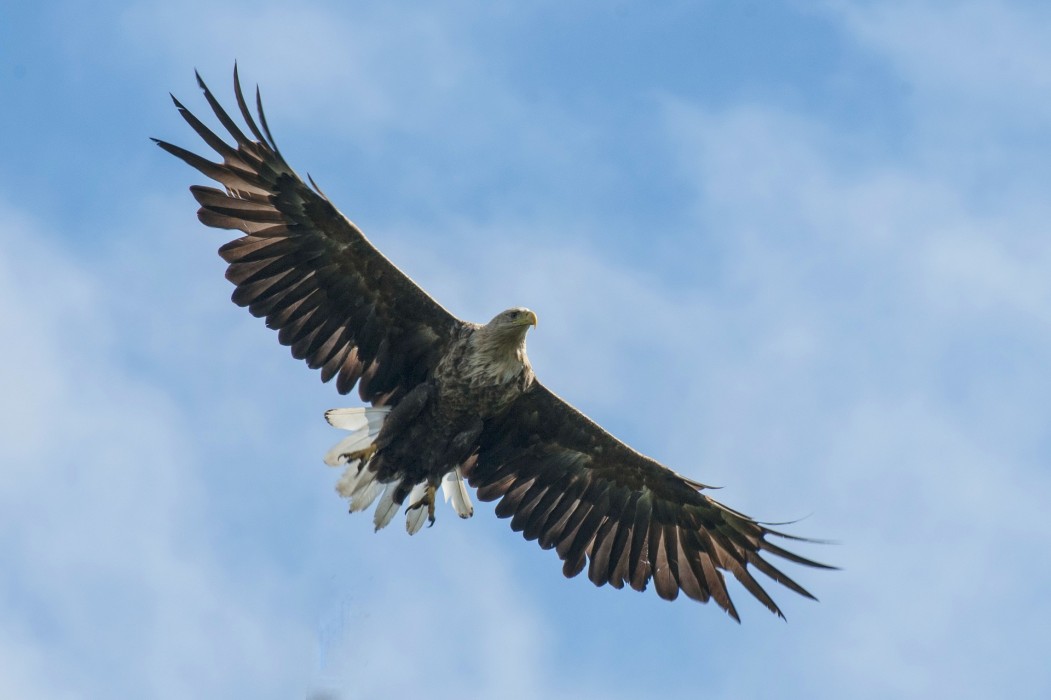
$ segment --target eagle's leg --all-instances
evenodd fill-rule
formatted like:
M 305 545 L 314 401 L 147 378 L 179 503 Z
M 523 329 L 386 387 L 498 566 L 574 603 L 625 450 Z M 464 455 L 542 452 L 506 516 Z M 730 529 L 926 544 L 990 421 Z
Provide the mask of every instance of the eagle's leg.
M 408 511 L 426 506 L 428 515 L 428 527 L 433 526 L 435 519 L 435 504 L 436 488 L 434 484 L 428 482 L 423 496 L 417 501 L 409 506 Z
M 363 449 L 344 454 L 348 462 L 351 462 L 355 460 L 360 460 L 362 468 L 367 464 L 377 451 L 377 447 L 375 443 L 371 443 Z

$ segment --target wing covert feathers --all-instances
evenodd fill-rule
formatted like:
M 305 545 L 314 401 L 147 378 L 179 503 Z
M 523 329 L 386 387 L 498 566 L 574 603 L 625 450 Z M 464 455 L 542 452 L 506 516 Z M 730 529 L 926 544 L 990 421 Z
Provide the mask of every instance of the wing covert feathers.
M 754 569 L 802 596 L 814 597 L 763 557 L 764 553 L 810 567 L 832 568 L 784 550 L 769 540 L 778 537 L 800 540 L 769 528 L 701 494 L 703 485 L 685 478 L 626 446 L 538 382 L 483 433 L 476 461 L 466 475 L 482 500 L 497 500 L 496 515 L 511 519 L 511 527 L 545 549 L 554 548 L 564 563 L 563 572 L 568 578 L 585 571 L 593 584 L 644 590 L 651 580 L 659 597 L 672 601 L 681 593 L 702 603 L 712 599 L 735 620 L 741 619 L 726 588 L 724 572 L 728 572 L 750 593 L 775 614 L 784 617 L 778 606 L 751 573 Z
M 279 342 L 290 347 L 293 356 L 320 370 L 323 382 L 335 378 L 339 393 L 348 393 L 357 383 L 362 400 L 390 405 L 431 373 L 449 337 L 461 322 L 446 311 L 372 246 L 359 229 L 338 211 L 320 191 L 307 185 L 285 162 L 272 137 L 256 90 L 256 121 L 244 97 L 235 66 L 234 89 L 239 111 L 249 133 L 241 129 L 197 75 L 198 83 L 208 103 L 231 142 L 224 140 L 173 97 L 178 112 L 198 135 L 222 160 L 216 163 L 180 147 L 155 139 L 158 145 L 218 183 L 222 188 L 194 185 L 190 190 L 200 206 L 198 217 L 207 226 L 237 230 L 245 234 L 223 245 L 218 252 L 228 264 L 227 277 L 236 287 L 232 299 L 279 332 Z

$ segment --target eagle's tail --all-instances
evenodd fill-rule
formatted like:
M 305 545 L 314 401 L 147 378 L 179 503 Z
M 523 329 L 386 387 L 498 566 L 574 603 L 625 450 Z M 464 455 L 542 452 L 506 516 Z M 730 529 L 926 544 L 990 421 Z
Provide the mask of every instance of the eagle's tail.
M 446 502 L 450 502 L 457 514 L 462 518 L 470 518 L 473 514 L 473 505 L 465 485 L 461 468 L 457 467 L 444 476 L 442 482 L 442 489 Z
M 377 481 L 377 473 L 367 467 L 374 450 L 374 443 L 390 410 L 385 407 L 331 409 L 324 415 L 331 426 L 351 432 L 326 454 L 323 461 L 330 466 L 346 466 L 335 490 L 350 501 L 350 512 L 358 512 L 366 509 L 380 496 L 374 517 L 377 531 L 389 524 L 402 504 L 396 501 L 396 494 L 400 489 L 402 479 L 385 482 Z M 465 485 L 461 469 L 458 467 L 444 476 L 441 484 L 445 499 L 462 519 L 473 516 L 473 506 Z M 419 502 L 426 492 L 426 481 L 412 487 L 405 499 L 409 504 L 406 527 L 409 534 L 415 534 L 421 527 L 428 509 L 410 506 Z

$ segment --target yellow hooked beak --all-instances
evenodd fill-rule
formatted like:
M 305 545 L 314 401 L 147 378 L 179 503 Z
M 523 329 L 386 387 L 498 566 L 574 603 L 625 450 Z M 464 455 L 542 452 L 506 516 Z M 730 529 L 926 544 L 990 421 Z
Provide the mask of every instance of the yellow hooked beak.
M 538 324 L 538 317 L 532 310 L 525 310 L 516 320 L 516 325 L 531 326 L 536 327 Z

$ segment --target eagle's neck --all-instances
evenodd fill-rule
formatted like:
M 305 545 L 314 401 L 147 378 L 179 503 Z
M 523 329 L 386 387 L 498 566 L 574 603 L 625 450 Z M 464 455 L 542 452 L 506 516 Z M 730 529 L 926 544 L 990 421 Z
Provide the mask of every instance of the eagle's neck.
M 532 378 L 531 365 L 527 356 L 525 339 L 528 326 L 495 326 L 487 325 L 477 328 L 471 339 L 472 356 L 468 361 L 470 374 L 485 384 L 503 384 L 525 374 Z

